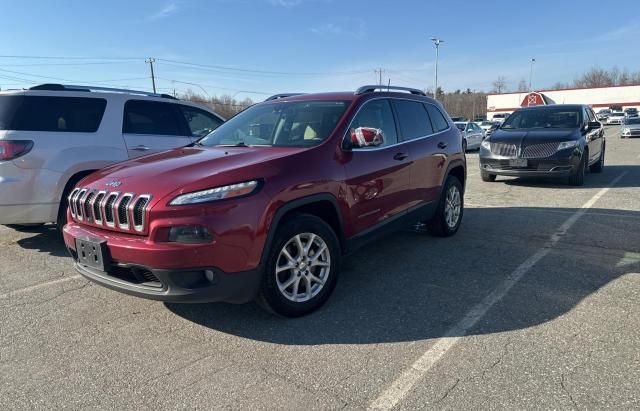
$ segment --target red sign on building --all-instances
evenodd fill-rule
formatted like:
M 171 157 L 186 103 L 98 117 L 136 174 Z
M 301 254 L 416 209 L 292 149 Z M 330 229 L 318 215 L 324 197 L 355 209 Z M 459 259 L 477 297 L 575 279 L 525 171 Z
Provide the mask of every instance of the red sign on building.
M 527 107 L 541 105 L 546 105 L 546 101 L 544 97 L 541 93 L 536 92 L 532 92 L 528 94 L 527 94 L 523 100 L 521 104 L 521 107 Z

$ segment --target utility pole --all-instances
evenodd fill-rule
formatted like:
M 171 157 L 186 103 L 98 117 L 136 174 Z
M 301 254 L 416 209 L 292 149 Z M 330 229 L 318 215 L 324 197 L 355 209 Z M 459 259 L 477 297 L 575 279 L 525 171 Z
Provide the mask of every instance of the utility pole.
M 532 80 L 533 66 L 536 61 L 535 58 L 531 58 L 530 72 L 529 85 L 529 91 L 532 91 Z
M 433 95 L 434 99 L 438 98 L 437 97 L 438 83 L 438 71 L 439 49 L 439 45 L 445 41 L 436 37 L 432 37 L 431 40 L 434 43 L 436 51 L 435 70 L 435 83 Z
M 379 75 L 379 80 L 378 85 L 383 85 L 382 79 L 383 73 L 386 71 L 381 68 L 378 69 L 373 71 Z
M 152 82 L 153 92 L 156 93 L 156 89 L 154 71 L 153 64 L 155 61 L 155 59 L 150 57 L 151 58 L 146 59 L 145 62 L 150 64 L 151 76 Z

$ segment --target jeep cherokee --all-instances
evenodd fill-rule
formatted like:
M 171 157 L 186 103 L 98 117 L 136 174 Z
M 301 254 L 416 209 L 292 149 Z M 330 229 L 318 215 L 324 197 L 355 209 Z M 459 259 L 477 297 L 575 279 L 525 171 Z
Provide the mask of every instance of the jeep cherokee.
M 82 180 L 69 196 L 68 223 L 64 229 L 64 239 L 79 272 L 89 279 L 107 287 L 144 298 L 176 302 L 246 302 L 256 299 L 262 306 L 279 315 L 295 317 L 314 311 L 328 299 L 337 282 L 341 258 L 378 234 L 420 223 L 437 236 L 452 236 L 461 225 L 466 167 L 461 135 L 439 103 L 418 90 L 393 87 L 364 86 L 356 92 L 274 96 L 242 112 L 193 145 L 131 160 L 99 171 Z

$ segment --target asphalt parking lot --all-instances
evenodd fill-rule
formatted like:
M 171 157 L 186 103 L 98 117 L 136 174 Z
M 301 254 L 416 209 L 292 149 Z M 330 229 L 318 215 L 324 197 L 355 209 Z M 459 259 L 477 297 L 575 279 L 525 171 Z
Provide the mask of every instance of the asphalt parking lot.
M 478 173 L 477 153 L 468 154 L 469 173 L 465 215 L 461 231 L 453 238 L 439 239 L 410 231 L 400 232 L 346 259 L 336 292 L 324 309 L 303 319 L 288 320 L 272 317 L 253 305 L 178 305 L 140 300 L 90 284 L 76 274 L 58 233 L 52 227 L 18 231 L 0 226 L 0 409 L 66 408 L 153 409 L 161 408 L 335 409 L 339 408 L 544 409 L 640 409 L 640 139 L 619 139 L 619 127 L 607 128 L 608 143 L 605 172 L 587 175 L 585 186 L 576 188 L 554 180 L 499 178 L 496 183 L 483 183 Z

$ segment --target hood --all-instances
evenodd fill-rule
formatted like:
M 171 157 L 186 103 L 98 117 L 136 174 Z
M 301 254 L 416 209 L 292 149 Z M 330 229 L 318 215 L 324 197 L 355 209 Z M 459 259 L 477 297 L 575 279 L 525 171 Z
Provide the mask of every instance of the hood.
M 268 161 L 298 153 L 309 148 L 271 147 L 203 147 L 196 146 L 176 149 L 131 160 L 108 167 L 93 174 L 83 180 L 80 185 L 98 190 L 102 190 L 150 194 L 158 200 L 175 191 L 188 192 L 265 177 L 265 175 L 257 175 L 263 171 L 259 166 Z
M 489 138 L 491 143 L 504 143 L 515 144 L 519 146 L 553 142 L 559 142 L 579 139 L 582 135 L 578 129 L 518 129 L 514 130 L 496 129 Z
M 640 129 L 640 124 L 626 124 L 625 123 L 624 128 L 632 129 L 637 130 L 635 129 Z

